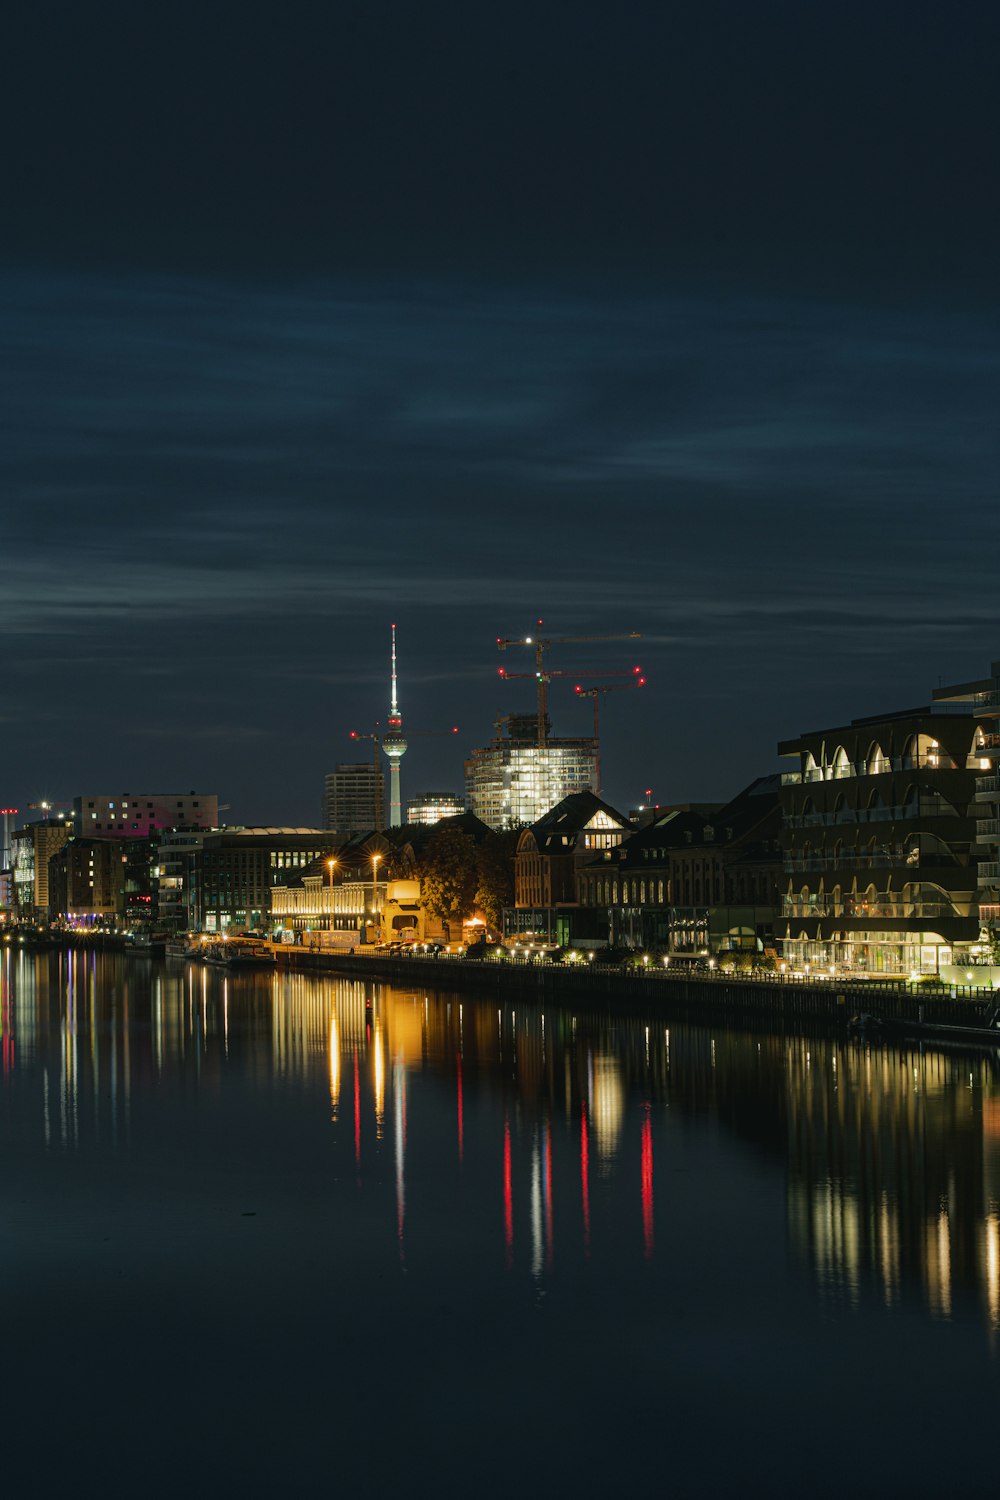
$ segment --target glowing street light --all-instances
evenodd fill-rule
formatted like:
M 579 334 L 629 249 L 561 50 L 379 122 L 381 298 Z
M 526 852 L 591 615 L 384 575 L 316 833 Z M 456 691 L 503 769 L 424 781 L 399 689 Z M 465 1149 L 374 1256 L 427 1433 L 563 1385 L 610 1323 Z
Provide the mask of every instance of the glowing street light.
M 333 926 L 333 914 L 334 900 L 333 896 L 334 874 L 334 870 L 337 863 L 337 859 L 332 857 L 326 861 L 329 872 L 330 880 L 330 905 L 328 921 L 328 930 L 332 930 Z
M 378 864 L 382 856 L 376 853 L 371 856 L 373 868 L 373 894 L 372 907 L 373 927 L 376 919 L 377 909 L 377 872 Z

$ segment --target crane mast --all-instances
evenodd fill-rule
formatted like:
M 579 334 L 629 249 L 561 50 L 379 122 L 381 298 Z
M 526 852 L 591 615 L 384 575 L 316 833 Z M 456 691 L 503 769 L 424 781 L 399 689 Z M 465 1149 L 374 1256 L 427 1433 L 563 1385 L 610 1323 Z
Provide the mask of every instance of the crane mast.
M 545 654 L 554 646 L 587 642 L 631 640 L 640 638 L 640 632 L 626 632 L 622 633 L 571 635 L 545 638 L 540 635 L 530 635 L 520 638 L 497 638 L 497 648 L 502 651 L 513 645 L 533 647 L 535 659 L 535 677 L 537 685 L 537 710 L 538 748 L 544 751 L 547 738 L 546 721 L 547 717 L 548 685 L 552 677 L 569 675 L 594 677 L 599 676 L 618 675 L 599 671 L 589 671 L 570 673 L 549 671 L 545 670 Z M 507 677 L 526 675 L 509 673 L 502 669 L 500 675 Z M 543 626 L 543 620 L 539 619 L 536 624 L 539 629 Z

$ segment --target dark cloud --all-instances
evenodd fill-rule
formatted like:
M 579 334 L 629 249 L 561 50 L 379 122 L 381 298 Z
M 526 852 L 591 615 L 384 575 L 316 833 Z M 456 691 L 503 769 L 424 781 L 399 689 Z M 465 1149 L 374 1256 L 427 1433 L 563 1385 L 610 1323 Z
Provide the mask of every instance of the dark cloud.
M 346 731 L 384 715 L 388 621 L 398 619 L 407 725 L 462 725 L 461 742 L 415 738 L 406 766 L 410 787 L 460 784 L 460 751 L 488 737 L 495 714 L 527 703 L 531 687 L 497 682 L 494 636 L 526 630 L 541 611 L 556 634 L 642 630 L 644 641 L 564 651 L 565 669 L 626 666 L 638 656 L 651 678 L 646 693 L 608 705 L 608 791 L 623 802 L 653 780 L 659 795 L 710 795 L 772 765 L 774 741 L 809 722 L 923 698 L 939 674 L 974 676 L 990 657 L 997 614 L 990 587 L 998 458 L 996 319 L 981 313 L 745 297 L 707 286 L 662 295 L 427 282 L 312 280 L 281 288 L 232 280 L 9 274 L 6 280 L 11 355 L 4 389 L 5 585 L 0 601 L 9 703 L 25 716 L 22 741 L 5 774 L 19 786 L 27 763 L 60 788 L 107 780 L 211 781 L 247 815 L 309 818 L 326 767 L 351 751 Z M 227 753 L 251 728 L 283 742 L 280 765 Z M 558 728 L 583 732 L 586 712 L 553 692 Z M 51 734 L 52 691 L 78 731 L 70 745 Z
M 387 4 L 179 5 L 162 14 L 112 0 L 98 11 L 52 0 L 17 12 L 5 37 L 4 328 L 0 626 L 4 666 L 5 796 L 123 781 L 217 785 L 240 815 L 308 821 L 326 768 L 351 749 L 346 732 L 384 713 L 387 623 L 398 619 L 407 726 L 462 725 L 463 748 L 487 737 L 497 711 L 527 704 L 528 684 L 498 684 L 493 641 L 544 615 L 554 634 L 642 631 L 649 690 L 608 702 L 608 793 L 624 803 L 653 781 L 659 796 L 724 794 L 772 763 L 774 742 L 798 726 L 921 699 L 939 676 L 975 676 L 995 652 L 998 169 L 992 74 L 1000 27 L 996 6 L 782 0 L 550 5 Z M 405 766 L 409 788 L 459 784 L 455 744 L 415 736 Z M 566 665 L 624 665 L 633 648 L 608 643 Z M 552 695 L 559 729 L 585 728 L 586 707 L 560 698 Z

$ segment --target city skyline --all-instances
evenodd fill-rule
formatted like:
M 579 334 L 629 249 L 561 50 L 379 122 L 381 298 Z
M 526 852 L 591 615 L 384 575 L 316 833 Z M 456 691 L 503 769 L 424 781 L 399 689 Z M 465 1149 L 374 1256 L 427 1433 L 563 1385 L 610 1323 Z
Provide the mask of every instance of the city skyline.
M 989 105 L 1000 15 L 974 3 L 957 19 L 898 3 L 824 8 L 719 0 L 691 11 L 639 1 L 615 27 L 596 3 L 576 6 L 572 27 L 515 3 L 499 23 L 442 0 L 403 17 L 286 7 L 280 28 L 225 5 L 157 31 L 111 0 L 99 29 L 70 16 L 57 49 L 26 11 L 14 27 L 7 224 L 0 273 L 7 339 L 3 476 L 3 802 L 15 806 L 92 785 L 216 785 L 238 819 L 312 823 L 324 774 L 349 754 L 348 732 L 384 717 L 386 626 L 397 620 L 404 641 L 407 725 L 460 725 L 459 741 L 410 741 L 407 786 L 461 789 L 457 752 L 487 742 L 497 713 L 531 711 L 530 694 L 496 683 L 495 637 L 527 633 L 540 615 L 556 635 L 640 631 L 646 691 L 607 704 L 604 793 L 615 806 L 731 795 L 753 774 L 775 770 L 777 742 L 814 725 L 913 704 L 996 655 L 1000 613 L 993 596 L 998 447 L 996 134 Z M 588 707 L 553 692 L 554 733 L 587 733 Z

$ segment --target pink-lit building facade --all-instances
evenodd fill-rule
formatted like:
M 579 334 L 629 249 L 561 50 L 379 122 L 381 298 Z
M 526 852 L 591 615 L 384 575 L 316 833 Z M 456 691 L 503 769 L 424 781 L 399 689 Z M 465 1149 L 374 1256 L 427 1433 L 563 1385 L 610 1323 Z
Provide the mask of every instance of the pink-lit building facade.
M 133 793 L 126 791 L 113 794 L 86 794 L 74 798 L 73 809 L 74 835 L 79 838 L 101 837 L 142 838 L 171 829 L 213 829 L 218 827 L 218 795 L 201 792 Z

